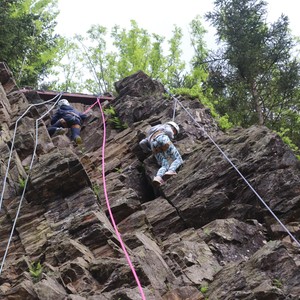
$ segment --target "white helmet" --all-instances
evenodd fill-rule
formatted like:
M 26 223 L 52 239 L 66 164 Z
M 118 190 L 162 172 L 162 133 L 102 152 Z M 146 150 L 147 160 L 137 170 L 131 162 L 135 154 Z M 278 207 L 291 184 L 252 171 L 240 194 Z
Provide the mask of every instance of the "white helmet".
M 180 130 L 178 125 L 174 122 L 172 121 L 168 121 L 170 122 L 165 123 L 174 127 L 178 135 L 180 131 Z
M 57 105 L 59 108 L 63 105 L 70 105 L 68 101 L 69 100 L 64 99 L 60 99 L 62 100 L 58 101 Z

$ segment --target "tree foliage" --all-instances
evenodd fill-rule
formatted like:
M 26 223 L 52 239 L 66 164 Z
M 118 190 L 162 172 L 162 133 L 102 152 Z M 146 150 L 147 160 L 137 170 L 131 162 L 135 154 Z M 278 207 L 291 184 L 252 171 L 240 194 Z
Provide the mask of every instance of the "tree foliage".
M 269 26 L 266 20 L 266 2 L 258 0 L 216 0 L 214 12 L 207 13 L 207 17 L 216 28 L 219 41 L 222 47 L 218 59 L 210 65 L 210 84 L 214 88 L 217 108 L 222 114 L 228 113 L 230 120 L 239 125 L 246 126 L 253 124 L 264 124 L 274 129 L 287 125 L 287 115 L 292 123 L 298 118 L 299 104 L 299 63 L 292 55 L 292 50 L 295 43 L 290 34 L 288 18 L 282 15 L 277 21 Z
M 191 61 L 191 68 L 190 72 L 185 75 L 182 85 L 186 88 L 195 89 L 195 88 L 203 92 L 205 88 L 204 89 L 204 84 L 207 80 L 208 74 L 207 62 L 206 61 L 208 56 L 208 52 L 206 44 L 204 40 L 204 36 L 207 31 L 204 28 L 201 21 L 201 19 L 198 15 L 196 18 L 191 21 L 190 26 L 191 44 L 193 48 L 195 53 Z
M 55 21 L 58 11 L 56 10 L 57 0 L 6 0 L 1 1 L 0 12 L 1 16 L 0 23 L 0 60 L 6 62 L 15 75 L 15 77 L 20 85 L 31 85 L 36 86 L 38 81 L 44 76 L 51 65 L 56 53 L 56 44 L 57 36 L 54 35 L 54 29 L 56 25 Z
M 57 41 L 58 50 L 57 50 L 55 58 L 53 61 L 53 66 L 51 69 L 51 75 L 47 82 L 45 79 L 40 85 L 43 90 L 53 90 L 65 92 L 73 92 L 82 90 L 84 83 L 82 78 L 84 78 L 83 69 L 81 66 L 82 60 L 81 51 L 77 43 L 76 43 L 71 39 L 63 38 L 59 38 Z
M 164 38 L 156 34 L 149 34 L 147 30 L 140 28 L 136 22 L 131 20 L 131 28 L 127 29 L 115 25 L 112 29 L 110 34 L 110 38 L 106 37 L 108 33 L 105 27 L 98 25 L 92 26 L 88 31 L 86 36 L 81 36 L 77 35 L 72 41 L 76 45 L 76 67 L 84 73 L 85 80 L 82 84 L 77 86 L 77 90 L 82 89 L 97 94 L 101 94 L 108 91 L 113 91 L 115 82 L 140 70 L 143 71 L 151 77 L 171 86 L 178 87 L 184 80 L 184 76 L 185 64 L 181 57 L 182 53 L 181 46 L 182 33 L 180 28 L 174 26 L 173 36 L 167 41 L 168 47 L 168 53 L 165 55 Z M 61 63 L 52 71 L 58 75 L 57 70 L 61 68 L 61 76 L 66 66 Z M 58 87 L 57 83 L 52 82 L 51 87 Z M 68 78 L 64 75 L 62 80 L 66 83 Z M 74 74 L 74 78 L 80 77 Z M 66 56 L 68 51 L 66 50 Z

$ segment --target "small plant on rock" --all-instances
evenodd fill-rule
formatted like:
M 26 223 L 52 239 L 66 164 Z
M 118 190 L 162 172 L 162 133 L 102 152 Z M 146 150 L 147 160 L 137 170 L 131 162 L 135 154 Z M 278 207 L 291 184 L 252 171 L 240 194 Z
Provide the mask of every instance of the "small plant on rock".
M 202 285 L 204 286 L 200 286 L 199 289 L 202 294 L 203 294 L 207 293 L 208 289 L 208 286 L 206 285 Z
M 282 289 L 283 285 L 281 281 L 278 279 L 273 279 L 272 284 L 274 286 L 280 289 Z
M 34 262 L 30 265 L 29 270 L 29 272 L 34 282 L 38 282 L 41 278 L 43 272 L 43 268 L 40 262 L 34 263 Z
M 107 117 L 108 115 L 108 122 L 113 125 L 111 126 L 116 129 L 120 129 L 120 130 L 128 128 L 128 124 L 126 123 L 122 123 L 122 122 L 117 115 L 115 110 L 111 105 L 109 108 L 105 108 L 104 111 L 104 113 Z
M 100 201 L 100 189 L 99 185 L 95 184 L 93 184 L 92 188 L 94 193 L 99 201 Z
M 204 228 L 203 233 L 206 235 L 210 235 L 211 231 L 210 229 L 206 228 Z
M 123 170 L 122 168 L 117 168 L 117 167 L 113 170 L 120 174 L 124 171 Z
M 19 189 L 20 193 L 22 193 L 25 187 L 26 179 L 23 178 L 19 176 L 18 180 L 19 182 Z

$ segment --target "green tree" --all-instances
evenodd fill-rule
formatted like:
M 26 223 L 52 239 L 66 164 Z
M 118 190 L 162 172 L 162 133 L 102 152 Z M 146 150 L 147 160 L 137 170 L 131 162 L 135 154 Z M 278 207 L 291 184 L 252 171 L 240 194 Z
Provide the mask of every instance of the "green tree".
M 86 77 L 83 88 L 95 94 L 103 93 L 107 91 L 112 91 L 114 87 L 114 82 L 141 70 L 153 78 L 159 80 L 164 84 L 179 85 L 184 68 L 184 63 L 181 59 L 182 52 L 180 48 L 182 34 L 180 28 L 175 28 L 173 37 L 168 41 L 170 55 L 165 55 L 163 47 L 164 38 L 156 34 L 150 35 L 146 30 L 139 27 L 136 22 L 132 20 L 130 29 L 128 30 L 115 25 L 112 29 L 111 34 L 111 45 L 107 45 L 109 41 L 107 38 L 107 30 L 104 26 L 94 25 L 88 31 L 86 37 L 82 36 L 76 36 L 73 43 L 77 43 L 80 53 L 77 62 L 77 68 L 82 68 L 88 72 L 83 71 Z
M 51 66 L 56 53 L 56 37 L 54 34 L 54 29 L 56 25 L 55 20 L 58 13 L 56 8 L 57 4 L 57 0 L 7 0 L 1 2 L 1 6 L 0 11 L 1 15 L 0 26 L 0 34 L 1 38 L 0 45 L 0 60 L 6 62 L 14 74 L 17 80 L 20 85 L 31 85 L 36 86 L 39 79 L 43 78 Z
M 114 40 L 113 45 L 115 46 L 119 53 L 117 64 L 117 69 L 118 73 L 121 78 L 125 77 L 134 72 L 141 70 L 147 71 L 149 64 L 149 55 L 151 47 L 151 38 L 147 30 L 138 27 L 137 22 L 131 19 L 131 27 L 129 31 L 122 29 L 118 26 L 114 26 L 111 34 Z
M 119 26 L 115 26 L 112 31 L 113 43 L 118 52 L 117 68 L 117 72 L 121 79 L 139 70 L 143 71 L 153 78 L 159 79 L 163 84 L 167 84 L 174 87 L 180 86 L 182 80 L 185 63 L 181 58 L 182 52 L 181 48 L 182 32 L 179 27 L 175 26 L 173 32 L 173 36 L 167 42 L 169 46 L 169 54 L 165 55 L 163 49 L 164 38 L 156 34 L 150 35 L 147 30 L 138 27 L 136 21 L 132 20 L 131 23 L 131 28 L 128 32 L 126 29 L 120 29 Z
M 210 109 L 213 116 L 218 120 L 220 125 L 220 117 L 217 113 L 214 106 L 213 102 L 208 97 L 211 93 L 211 88 L 208 88 L 207 83 L 207 79 L 209 74 L 207 64 L 208 52 L 206 44 L 204 40 L 204 36 L 206 31 L 202 24 L 200 16 L 198 16 L 192 20 L 189 25 L 190 27 L 190 38 L 191 44 L 194 50 L 194 55 L 191 60 L 191 69 L 188 73 L 184 68 L 184 72 L 185 72 L 178 83 L 178 87 L 176 89 L 172 88 L 172 91 L 178 94 L 182 94 L 190 96 L 190 97 L 200 99 L 201 103 Z M 228 123 L 225 122 L 226 119 L 225 115 L 222 120 L 223 121 L 222 128 L 226 129 Z
M 84 88 L 84 82 L 82 79 L 84 76 L 82 63 L 82 59 L 81 50 L 78 44 L 72 39 L 63 38 L 59 38 L 57 41 L 58 50 L 56 56 L 53 60 L 53 64 L 52 68 L 48 72 L 48 76 L 40 84 L 43 90 L 53 90 L 65 92 L 81 92 Z
M 96 94 L 102 93 L 113 90 L 114 83 L 117 79 L 116 61 L 117 57 L 116 53 L 107 51 L 107 30 L 104 26 L 94 25 L 88 31 L 88 38 L 79 37 L 77 38 L 80 43 L 81 47 L 83 56 L 83 61 L 91 76 L 85 82 L 85 88 L 91 91 Z
M 185 63 L 182 59 L 182 52 L 181 48 L 182 32 L 180 28 L 175 25 L 173 35 L 167 42 L 168 49 L 164 44 L 165 38 L 156 34 L 149 34 L 146 30 L 139 27 L 135 21 L 131 20 L 131 28 L 128 30 L 115 25 L 110 33 L 111 41 L 107 37 L 107 29 L 99 25 L 95 25 L 90 28 L 85 36 L 76 36 L 71 40 L 61 38 L 57 39 L 59 51 L 54 62 L 54 66 L 51 70 L 52 81 L 43 83 L 44 88 L 57 89 L 63 91 L 90 92 L 94 94 L 103 94 L 104 92 L 113 91 L 115 82 L 137 71 L 142 70 L 151 77 L 160 81 L 170 88 L 180 88 L 182 85 L 188 88 L 192 88 L 199 93 L 207 76 L 207 71 L 204 64 L 202 63 L 206 56 L 206 48 L 203 37 L 205 32 L 199 17 L 191 22 L 192 39 L 191 41 L 197 54 L 193 61 L 193 68 L 191 74 L 187 73 L 185 67 Z M 164 51 L 168 52 L 166 55 Z
M 205 33 L 207 32 L 203 26 L 200 16 L 198 16 L 192 20 L 190 24 L 191 44 L 195 52 L 194 56 L 192 58 L 191 63 L 192 67 L 190 72 L 184 77 L 183 84 L 184 88 L 198 89 L 199 92 L 203 92 L 204 85 L 207 80 L 208 76 L 208 70 L 206 61 L 208 56 L 208 52 L 206 44 L 204 38 Z
M 173 31 L 173 35 L 169 41 L 168 40 L 169 46 L 169 50 L 170 54 L 167 57 L 167 71 L 166 69 L 167 75 L 166 81 L 165 83 L 173 87 L 174 88 L 178 88 L 182 86 L 183 82 L 184 73 L 186 65 L 185 64 L 181 57 L 182 55 L 182 51 L 180 45 L 181 45 L 182 37 L 183 37 L 181 28 L 177 27 L 176 25 Z
M 159 79 L 163 82 L 167 81 L 166 80 L 165 71 L 167 60 L 165 56 L 164 56 L 162 44 L 163 44 L 165 38 L 160 36 L 156 34 L 153 34 L 153 38 L 154 40 L 152 43 L 151 49 L 149 55 L 149 76 L 155 79 Z
M 298 110 L 299 64 L 296 59 L 292 57 L 292 49 L 294 45 L 294 41 L 290 34 L 288 18 L 282 15 L 279 20 L 268 26 L 266 19 L 266 2 L 258 0 L 215 0 L 215 10 L 205 15 L 217 29 L 218 40 L 221 45 L 220 55 L 216 61 L 210 65 L 210 83 L 216 92 L 214 96 L 219 97 L 216 106 L 222 114 L 228 113 L 233 123 L 245 126 L 253 124 L 264 124 L 273 128 L 284 122 L 287 113 L 294 115 Z

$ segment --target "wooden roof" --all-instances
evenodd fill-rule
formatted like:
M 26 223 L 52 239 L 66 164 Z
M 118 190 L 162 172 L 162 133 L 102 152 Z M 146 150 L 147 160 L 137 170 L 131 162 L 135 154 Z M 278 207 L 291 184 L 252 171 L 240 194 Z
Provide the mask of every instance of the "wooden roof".
M 109 101 L 114 99 L 114 97 L 112 96 L 98 96 L 79 93 L 63 93 L 61 97 L 62 99 L 66 99 L 71 103 L 80 103 L 88 105 L 89 105 L 93 104 L 99 97 L 100 102 L 103 102 L 107 100 Z M 53 91 L 48 91 L 36 90 L 28 89 L 24 88 L 19 91 L 25 94 L 28 93 L 37 93 L 42 100 L 49 100 L 60 94 L 59 92 Z

